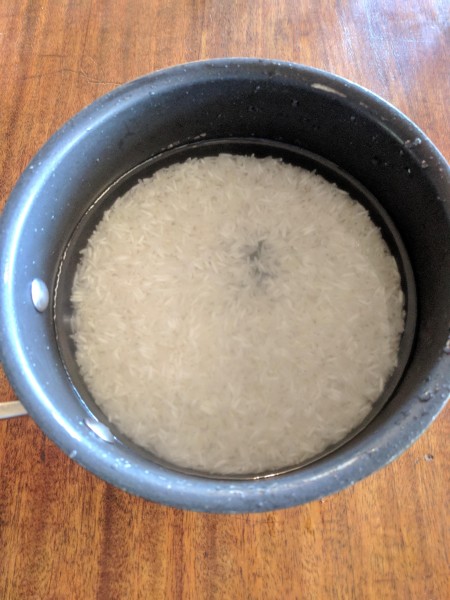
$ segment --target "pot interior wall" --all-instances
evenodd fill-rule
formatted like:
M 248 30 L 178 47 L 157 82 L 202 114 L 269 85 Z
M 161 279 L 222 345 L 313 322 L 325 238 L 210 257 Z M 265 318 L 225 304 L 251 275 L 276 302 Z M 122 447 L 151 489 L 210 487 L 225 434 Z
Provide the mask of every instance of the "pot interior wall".
M 405 328 L 400 344 L 398 364 L 368 416 L 344 438 L 317 456 L 299 465 L 286 465 L 277 473 L 289 471 L 309 463 L 332 452 L 362 431 L 387 402 L 400 382 L 409 359 L 414 339 L 417 314 L 415 284 L 411 266 L 400 236 L 390 218 L 374 197 L 353 178 L 343 172 L 335 165 L 317 156 L 293 146 L 268 140 L 228 138 L 224 140 L 212 140 L 196 142 L 166 151 L 137 166 L 108 189 L 81 218 L 69 242 L 60 269 L 54 305 L 55 315 L 55 327 L 60 351 L 69 376 L 89 410 L 113 432 L 116 438 L 148 458 L 166 466 L 177 468 L 138 447 L 123 435 L 107 418 L 96 405 L 80 373 L 75 358 L 75 348 L 72 338 L 71 321 L 72 309 L 70 299 L 76 268 L 81 252 L 107 209 L 141 179 L 149 177 L 157 170 L 189 158 L 216 155 L 222 152 L 280 158 L 289 163 L 317 172 L 346 191 L 369 211 L 372 219 L 380 229 L 385 240 L 398 265 L 405 299 Z M 244 479 L 247 477 L 235 475 L 226 477 Z M 256 475 L 249 473 L 250 479 Z

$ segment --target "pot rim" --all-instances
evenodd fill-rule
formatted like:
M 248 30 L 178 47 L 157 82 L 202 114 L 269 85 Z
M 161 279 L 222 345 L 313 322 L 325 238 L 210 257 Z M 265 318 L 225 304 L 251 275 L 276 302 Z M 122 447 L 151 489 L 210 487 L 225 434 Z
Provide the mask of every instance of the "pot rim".
M 38 190 L 48 178 L 48 170 L 38 169 L 41 164 L 57 166 L 58 162 L 93 129 L 111 117 L 120 105 L 122 110 L 133 105 L 139 98 L 175 86 L 214 79 L 245 78 L 256 73 L 280 79 L 295 77 L 300 83 L 321 93 L 332 94 L 379 122 L 389 135 L 406 144 L 418 139 L 421 143 L 411 149 L 418 162 L 432 156 L 428 170 L 443 198 L 450 198 L 450 170 L 444 158 L 424 133 L 404 114 L 374 93 L 339 76 L 314 68 L 290 62 L 249 58 L 223 58 L 187 63 L 156 71 L 120 86 L 95 101 L 76 115 L 54 134 L 32 160 L 17 183 L 0 218 L 0 268 L 3 284 L 0 290 L 0 360 L 16 393 L 40 428 L 67 454 L 77 462 L 103 479 L 125 490 L 151 500 L 176 507 L 211 512 L 258 512 L 288 507 L 308 502 L 342 490 L 391 462 L 409 447 L 432 423 L 449 399 L 448 374 L 450 370 L 450 355 L 443 349 L 440 358 L 429 373 L 431 380 L 446 383 L 446 393 L 433 395 L 424 405 L 419 398 L 428 391 L 429 383 L 425 380 L 398 414 L 393 414 L 374 431 L 353 442 L 350 448 L 345 447 L 302 469 L 273 477 L 250 480 L 221 480 L 185 474 L 154 464 L 136 461 L 136 469 L 117 459 L 111 465 L 111 453 L 106 442 L 87 429 L 83 422 L 77 428 L 56 410 L 51 397 L 33 374 L 33 367 L 16 334 L 12 295 L 11 266 L 19 251 L 18 242 L 22 226 Z M 445 208 L 450 220 L 450 212 L 447 204 Z

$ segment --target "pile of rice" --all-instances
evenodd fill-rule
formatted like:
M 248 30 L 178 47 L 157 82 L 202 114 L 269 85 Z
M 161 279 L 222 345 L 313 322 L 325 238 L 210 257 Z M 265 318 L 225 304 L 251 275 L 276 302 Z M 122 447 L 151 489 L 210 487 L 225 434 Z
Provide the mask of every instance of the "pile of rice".
M 240 474 L 270 471 L 304 461 L 339 441 L 369 413 L 397 362 L 399 340 L 403 327 L 403 297 L 397 265 L 365 209 L 347 194 L 318 175 L 272 158 L 261 159 L 226 154 L 173 165 L 140 182 L 113 205 L 96 229 L 82 255 L 72 292 L 74 337 L 79 368 L 97 404 L 127 437 L 175 465 L 218 474 Z

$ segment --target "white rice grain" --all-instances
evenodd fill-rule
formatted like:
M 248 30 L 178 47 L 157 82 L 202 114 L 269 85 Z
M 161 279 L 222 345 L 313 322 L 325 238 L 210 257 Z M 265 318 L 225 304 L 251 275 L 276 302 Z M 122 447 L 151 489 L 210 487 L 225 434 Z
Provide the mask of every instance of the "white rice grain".
M 268 158 L 221 155 L 176 164 L 139 183 L 112 206 L 88 242 L 77 271 L 72 294 L 74 334 L 80 371 L 97 403 L 122 432 L 138 444 L 178 466 L 221 474 L 265 472 L 304 461 L 339 441 L 367 415 L 396 364 L 399 340 L 403 327 L 403 297 L 397 265 L 365 210 L 344 192 L 314 173 Z

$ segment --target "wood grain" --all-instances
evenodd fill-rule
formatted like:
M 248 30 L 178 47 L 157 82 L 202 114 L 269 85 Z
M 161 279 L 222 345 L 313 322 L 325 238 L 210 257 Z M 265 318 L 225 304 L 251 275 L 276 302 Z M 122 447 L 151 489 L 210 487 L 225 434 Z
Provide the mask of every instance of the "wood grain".
M 8 600 L 94 598 L 112 600 L 125 598 L 148 599 L 370 599 L 445 600 L 449 597 L 449 456 L 450 412 L 448 407 L 424 436 L 396 462 L 348 490 L 303 507 L 256 515 L 224 516 L 191 513 L 167 508 L 133 497 L 102 482 L 63 455 L 26 416 L 0 424 L 0 598 Z M 201 58 L 243 55 L 287 59 L 333 71 L 372 89 L 396 105 L 426 131 L 447 158 L 450 154 L 448 131 L 449 67 L 449 9 L 447 0 L 307 0 L 112 0 L 0 0 L 0 200 L 3 205 L 17 178 L 35 152 L 59 126 L 88 103 L 123 82 L 158 68 Z M 0 371 L 0 400 L 15 398 L 4 375 Z

